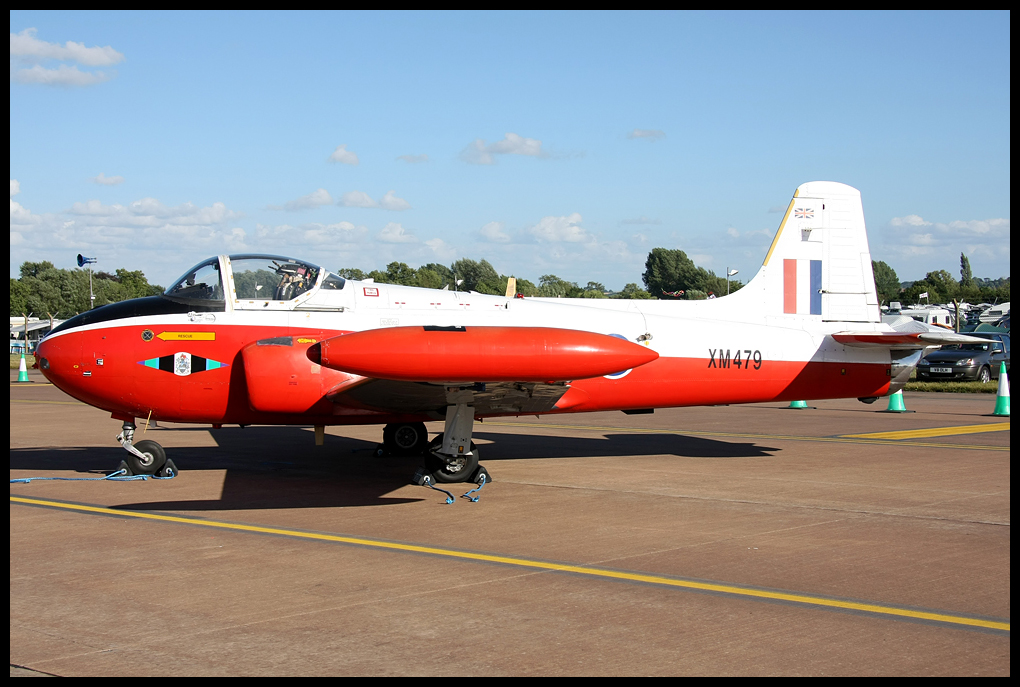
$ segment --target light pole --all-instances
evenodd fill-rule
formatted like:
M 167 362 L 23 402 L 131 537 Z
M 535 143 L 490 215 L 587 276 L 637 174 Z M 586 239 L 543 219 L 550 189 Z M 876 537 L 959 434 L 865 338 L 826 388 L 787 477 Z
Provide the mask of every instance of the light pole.
M 730 270 L 727 266 L 727 272 L 726 276 L 727 284 L 727 296 L 730 292 L 730 277 L 735 275 L 740 272 L 736 269 Z
M 97 263 L 97 258 L 89 258 L 85 257 L 81 254 L 77 254 L 77 263 L 80 268 L 86 265 Z M 88 269 L 90 288 L 90 309 L 94 308 L 94 302 L 95 298 L 92 283 L 92 275 L 91 268 Z

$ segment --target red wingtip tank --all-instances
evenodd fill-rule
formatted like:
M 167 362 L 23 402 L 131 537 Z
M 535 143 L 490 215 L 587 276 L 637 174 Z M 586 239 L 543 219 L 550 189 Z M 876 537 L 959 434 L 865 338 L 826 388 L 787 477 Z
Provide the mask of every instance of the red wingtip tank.
M 546 382 L 575 380 L 601 376 L 644 365 L 657 359 L 659 354 L 646 347 L 609 335 L 566 329 L 531 327 L 399 327 L 369 330 L 335 337 L 322 342 L 318 355 L 324 367 L 374 378 L 416 382 Z

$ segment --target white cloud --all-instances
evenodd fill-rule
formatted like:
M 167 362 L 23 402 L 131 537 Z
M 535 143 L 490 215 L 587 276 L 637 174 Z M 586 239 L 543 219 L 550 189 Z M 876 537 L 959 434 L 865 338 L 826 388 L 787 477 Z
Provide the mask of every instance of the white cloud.
M 1010 218 L 998 218 L 979 220 L 957 220 L 945 223 L 928 221 L 916 214 L 891 219 L 887 227 L 881 231 L 881 249 L 872 251 L 873 255 L 883 255 L 904 278 L 918 278 L 927 272 L 937 269 L 946 269 L 954 274 L 958 266 L 960 252 L 970 257 L 975 269 L 995 270 L 989 276 L 1000 276 L 1003 270 L 1008 274 L 1010 247 Z M 898 258 L 902 261 L 894 264 L 894 258 Z
M 94 72 L 84 72 L 73 66 L 61 65 L 54 69 L 45 68 L 40 65 L 36 65 L 30 68 L 12 71 L 11 76 L 12 80 L 22 83 L 55 86 L 88 86 L 108 81 L 112 76 L 100 71 Z
M 325 205 L 332 205 L 333 200 L 329 193 L 324 189 L 321 188 L 311 193 L 294 200 L 285 203 L 284 208 L 288 211 L 296 211 L 315 208 Z
M 88 66 L 109 66 L 124 61 L 124 55 L 109 46 L 88 48 L 82 43 L 68 41 L 62 46 L 55 43 L 49 43 L 35 38 L 36 28 L 28 28 L 17 34 L 10 33 L 10 56 L 37 61 L 51 59 L 76 62 Z
M 346 143 L 338 146 L 329 157 L 327 161 L 352 165 L 358 165 L 359 163 L 358 157 L 354 152 L 346 150 Z
M 12 198 L 20 192 L 20 183 L 16 180 L 10 179 L 10 222 L 12 237 L 12 241 L 15 241 L 14 234 L 17 234 L 17 242 L 20 242 L 21 234 L 14 229 L 24 230 L 29 229 L 40 221 L 39 217 L 34 215 L 19 203 Z
M 397 156 L 396 160 L 402 160 L 407 163 L 411 164 L 424 163 L 429 161 L 429 158 L 427 154 L 414 155 L 412 154 L 405 155 Z
M 482 226 L 479 233 L 486 241 L 496 243 L 509 243 L 511 238 L 508 234 L 504 232 L 504 223 L 493 221 Z
M 407 233 L 405 229 L 398 223 L 390 222 L 382 229 L 377 236 L 378 240 L 387 243 L 415 243 L 419 241 L 414 235 Z
M 431 249 L 436 257 L 445 260 L 452 259 L 456 253 L 455 249 L 441 239 L 435 238 L 425 241 L 426 246 Z
M 247 234 L 243 228 L 235 227 L 228 233 L 224 235 L 224 243 L 230 248 L 232 252 L 247 250 L 248 248 L 246 241 Z
M 629 139 L 643 139 L 651 141 L 657 141 L 666 138 L 666 133 L 660 130 L 638 129 L 637 128 L 627 135 Z
M 401 211 L 411 208 L 410 204 L 405 200 L 396 196 L 394 191 L 390 189 L 378 203 L 381 208 L 393 211 Z
M 341 206 L 348 207 L 374 208 L 378 207 L 378 203 L 367 194 L 360 191 L 352 191 L 344 193 L 338 204 Z
M 346 221 L 326 225 L 316 224 L 308 225 L 304 232 L 304 239 L 313 244 L 324 244 L 332 246 L 358 243 L 362 242 L 369 232 L 365 226 L 355 225 Z
M 218 202 L 204 208 L 188 203 L 169 208 L 154 198 L 144 198 L 127 205 L 104 205 L 98 200 L 74 203 L 68 213 L 86 218 L 104 218 L 102 222 L 127 227 L 158 227 L 170 224 L 185 226 L 206 226 L 218 224 L 240 217 L 240 213 L 229 211 L 223 203 Z
M 527 231 L 539 241 L 558 243 L 558 242 L 579 243 L 590 242 L 592 238 L 580 224 L 582 217 L 578 212 L 567 216 L 548 216 L 543 218 Z
M 650 218 L 643 216 L 637 218 L 621 220 L 620 224 L 627 225 L 661 225 L 661 220 L 654 218 Z
M 197 252 L 209 254 L 247 250 L 248 237 L 244 229 L 231 223 L 242 215 L 229 210 L 222 202 L 203 207 L 188 203 L 169 207 L 154 198 L 144 198 L 129 204 L 105 205 L 96 200 L 74 203 L 71 208 L 59 213 L 35 214 L 11 200 L 11 246 L 18 246 L 19 252 L 12 255 L 12 260 L 39 259 L 39 254 L 56 261 L 69 251 L 99 253 L 107 260 L 113 260 L 127 252 L 162 250 L 185 253 L 190 261 Z M 12 191 L 20 190 L 20 185 L 12 184 Z M 32 254 L 24 252 L 26 246 L 32 247 Z M 153 267 L 157 273 L 162 265 L 157 265 Z
M 102 171 L 99 175 L 90 179 L 94 183 L 101 185 L 117 185 L 124 182 L 124 177 L 118 176 L 106 177 Z
M 495 155 L 513 154 L 534 157 L 549 157 L 542 149 L 542 142 L 536 139 L 526 138 L 513 133 L 507 133 L 503 140 L 486 145 L 484 140 L 477 139 L 469 144 L 462 152 L 460 156 L 463 161 L 473 164 L 484 164 L 488 165 L 495 164 Z
M 344 207 L 377 208 L 394 211 L 401 211 L 411 208 L 410 204 L 405 200 L 396 196 L 394 190 L 389 190 L 384 197 L 378 201 L 371 198 L 368 194 L 361 191 L 351 191 L 344 194 L 338 204 Z
M 890 225 L 898 227 L 901 226 L 913 226 L 917 227 L 926 226 L 931 226 L 932 223 L 926 221 L 918 215 L 913 214 L 902 217 L 898 217 L 894 218 L 890 221 Z
M 124 55 L 111 47 L 87 47 L 82 43 L 68 41 L 63 45 L 42 41 L 35 37 L 36 28 L 28 28 L 19 33 L 10 33 L 10 77 L 12 81 L 55 86 L 88 86 L 108 80 L 114 75 L 99 71 L 81 71 L 76 64 L 88 67 L 110 66 L 125 60 Z M 55 67 L 44 67 L 42 63 L 54 61 L 77 63 L 72 65 L 62 64 Z

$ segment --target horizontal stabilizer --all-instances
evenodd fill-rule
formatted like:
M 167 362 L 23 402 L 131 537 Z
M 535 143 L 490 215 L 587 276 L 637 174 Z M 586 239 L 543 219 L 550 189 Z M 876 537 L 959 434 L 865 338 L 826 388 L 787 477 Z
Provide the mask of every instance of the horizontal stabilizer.
M 987 340 L 933 327 L 929 331 L 911 332 L 843 332 L 832 335 L 833 339 L 842 344 L 853 347 L 923 348 L 948 344 L 969 343 L 986 343 Z
M 537 327 L 427 327 L 397 327 L 368 330 L 335 337 L 321 342 L 316 362 L 327 368 L 378 379 L 418 382 L 559 382 L 602 376 L 644 365 L 658 358 L 658 353 L 644 346 L 613 336 L 575 330 Z

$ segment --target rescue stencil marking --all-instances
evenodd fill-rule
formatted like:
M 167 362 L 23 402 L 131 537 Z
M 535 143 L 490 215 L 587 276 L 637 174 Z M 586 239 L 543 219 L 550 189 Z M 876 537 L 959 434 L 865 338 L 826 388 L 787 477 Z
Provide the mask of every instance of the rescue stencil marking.
M 178 376 L 188 376 L 193 373 L 229 367 L 229 364 L 193 355 L 187 352 L 179 352 L 171 355 L 139 361 L 139 365 L 172 373 Z
M 175 341 L 179 340 L 192 341 L 214 341 L 216 336 L 214 332 L 162 332 L 156 337 L 164 341 Z

